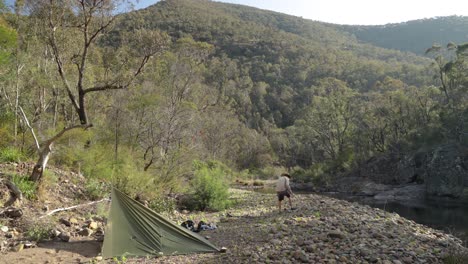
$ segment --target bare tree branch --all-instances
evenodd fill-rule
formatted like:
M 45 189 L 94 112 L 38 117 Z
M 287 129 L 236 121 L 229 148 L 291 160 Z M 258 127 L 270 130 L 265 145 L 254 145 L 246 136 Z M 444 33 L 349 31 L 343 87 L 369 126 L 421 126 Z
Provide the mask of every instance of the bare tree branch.
M 39 142 L 35 134 L 33 127 L 31 126 L 29 121 L 22 107 L 20 106 L 18 106 L 22 115 L 23 120 L 26 124 L 30 130 L 33 136 L 38 153 L 39 151 L 40 153 L 40 147 Z
M 53 214 L 57 212 L 69 210 L 81 207 L 92 205 L 103 202 L 110 201 L 110 199 L 109 198 L 105 198 L 98 201 L 89 202 L 84 204 L 77 205 L 63 208 L 59 208 L 55 209 L 40 217 L 39 217 L 40 219 Z

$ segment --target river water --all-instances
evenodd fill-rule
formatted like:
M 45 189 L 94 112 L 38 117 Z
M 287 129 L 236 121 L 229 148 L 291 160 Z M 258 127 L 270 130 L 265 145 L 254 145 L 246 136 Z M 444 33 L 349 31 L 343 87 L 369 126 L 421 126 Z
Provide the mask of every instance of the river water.
M 339 194 L 325 194 L 325 195 L 340 199 L 361 203 L 390 212 L 396 213 L 403 217 L 414 221 L 418 223 L 426 225 L 436 229 L 442 230 L 455 236 L 463 240 L 466 247 L 468 244 L 468 204 L 462 203 L 433 200 L 427 200 L 422 203 L 412 205 L 401 203 L 380 201 L 367 197 L 352 196 Z

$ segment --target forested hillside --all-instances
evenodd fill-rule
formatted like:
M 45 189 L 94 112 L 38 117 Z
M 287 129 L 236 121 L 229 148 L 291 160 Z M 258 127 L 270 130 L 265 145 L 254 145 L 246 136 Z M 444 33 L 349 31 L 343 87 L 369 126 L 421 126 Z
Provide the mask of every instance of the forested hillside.
M 142 10 L 113 15 L 115 1 L 99 2 L 71 1 L 64 5 L 57 1 L 48 2 L 22 1 L 13 13 L 3 12 L 4 22 L 0 22 L 0 34 L 8 37 L 1 43 L 0 114 L 1 159 L 9 161 L 34 159 L 30 180 L 38 181 L 47 176 L 47 162 L 75 170 L 86 176 L 88 192 L 97 196 L 101 187 L 112 183 L 129 193 L 138 191 L 154 197 L 165 193 L 201 189 L 208 182 L 213 190 L 236 177 L 273 177 L 280 170 L 289 170 L 300 180 L 326 185 L 334 178 L 358 171 L 374 158 L 387 157 L 389 172 L 379 174 L 382 182 L 397 183 L 415 175 L 395 176 L 394 170 L 415 153 L 425 153 L 435 146 L 451 142 L 465 151 L 467 138 L 467 103 L 466 46 L 456 42 L 446 48 L 432 47 L 429 58 L 366 44 L 343 29 L 336 26 L 243 6 L 206 1 L 167 0 Z
M 468 42 L 468 17 L 462 16 L 451 16 L 445 17 L 430 18 L 410 21 L 402 23 L 390 24 L 374 26 L 358 26 L 338 25 L 337 28 L 340 28 L 354 35 L 361 41 L 366 42 L 381 47 L 403 51 L 408 51 L 417 54 L 423 55 L 428 48 L 434 44 L 440 45 L 444 45 L 451 42 L 456 43 L 463 43 Z

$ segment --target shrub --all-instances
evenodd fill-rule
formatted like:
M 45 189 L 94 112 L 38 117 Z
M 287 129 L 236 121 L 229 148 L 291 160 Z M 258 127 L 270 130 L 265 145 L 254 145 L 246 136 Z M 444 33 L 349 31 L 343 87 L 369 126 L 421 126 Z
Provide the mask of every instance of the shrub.
M 195 205 L 195 209 L 204 210 L 208 208 L 216 210 L 222 210 L 228 207 L 229 203 L 228 185 L 225 176 L 225 172 L 222 166 L 212 166 L 210 164 L 195 162 L 195 168 L 196 168 L 194 177 L 191 181 L 193 200 Z
M 160 212 L 173 212 L 176 208 L 176 200 L 172 198 L 159 197 L 154 199 L 149 203 L 149 207 L 155 211 L 159 213 Z
M 33 241 L 40 241 L 45 240 L 50 238 L 52 228 L 53 228 L 51 224 L 46 222 L 35 222 L 37 223 L 32 223 L 27 226 L 26 229 L 25 236 L 29 239 Z
M 301 169 L 300 168 L 295 170 L 292 174 L 294 181 L 303 182 L 311 182 L 316 186 L 326 186 L 330 184 L 330 176 L 328 172 L 329 168 L 329 166 L 325 163 L 316 163 L 308 169 L 307 170 Z
M 36 189 L 37 185 L 35 182 L 31 181 L 27 178 L 23 177 L 19 175 L 13 175 L 11 178 L 11 182 L 15 184 L 19 189 L 22 193 L 24 197 L 30 200 L 32 199 L 36 199 Z
M 276 179 L 283 171 L 284 173 L 284 168 L 274 167 L 269 166 L 259 169 L 254 169 L 250 171 L 250 175 L 255 176 L 255 178 L 263 180 L 274 179 Z
M 105 182 L 97 180 L 97 179 L 92 178 L 87 180 L 85 187 L 86 196 L 92 200 L 97 200 L 101 199 L 110 193 L 108 186 Z
M 103 145 L 95 144 L 88 148 L 80 159 L 82 173 L 87 177 L 103 179 L 108 179 L 112 178 L 114 170 L 115 164 L 114 156 L 110 153 L 113 153 L 109 145 L 101 144 Z
M 443 257 L 443 263 L 446 264 L 459 264 L 468 263 L 468 253 L 450 253 Z
M 257 180 L 253 181 L 252 185 L 255 186 L 264 186 L 264 182 L 258 181 L 260 180 Z
M 0 149 L 0 162 L 19 162 L 22 158 L 23 160 L 24 156 L 23 153 L 19 150 L 15 148 L 9 147 L 4 148 Z

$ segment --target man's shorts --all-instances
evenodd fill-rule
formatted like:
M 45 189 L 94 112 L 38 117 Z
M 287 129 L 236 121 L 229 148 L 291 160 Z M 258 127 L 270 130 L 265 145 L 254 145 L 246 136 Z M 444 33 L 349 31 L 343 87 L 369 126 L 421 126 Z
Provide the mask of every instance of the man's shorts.
M 284 191 L 280 192 L 277 192 L 278 199 L 279 201 L 283 201 L 285 196 L 289 198 L 290 198 L 290 195 L 288 191 Z

